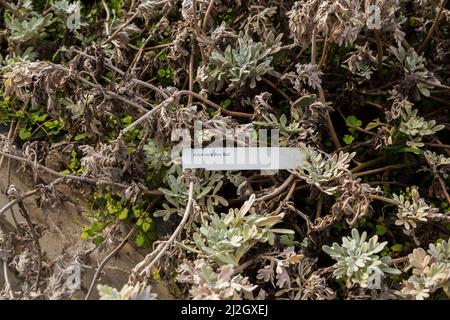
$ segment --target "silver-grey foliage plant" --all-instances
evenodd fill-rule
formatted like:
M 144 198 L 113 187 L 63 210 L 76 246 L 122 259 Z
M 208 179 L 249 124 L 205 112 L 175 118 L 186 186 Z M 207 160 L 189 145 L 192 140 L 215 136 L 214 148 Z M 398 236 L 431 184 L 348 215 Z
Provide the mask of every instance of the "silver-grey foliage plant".
M 396 274 L 400 274 L 399 270 L 389 267 L 391 260 L 389 256 L 380 257 L 379 254 L 387 244 L 387 242 L 378 243 L 378 237 L 376 234 L 367 241 L 367 232 L 359 233 L 357 229 L 352 229 L 351 236 L 342 237 L 342 245 L 335 243 L 331 246 L 322 246 L 323 251 L 330 255 L 333 259 L 337 261 L 333 275 L 338 279 L 345 279 L 348 287 L 352 287 L 357 284 L 364 288 L 368 286 L 368 278 L 375 273 L 382 277 L 385 273 Z
M 213 50 L 207 67 L 200 67 L 198 73 L 198 80 L 206 87 L 213 89 L 220 90 L 226 85 L 229 90 L 240 88 L 247 84 L 252 88 L 256 88 L 256 82 L 261 80 L 263 76 L 267 74 L 276 75 L 278 74 L 271 65 L 273 55 L 280 50 L 282 33 L 275 37 L 274 33 L 269 33 L 265 42 L 256 42 L 247 34 L 240 34 L 234 47 L 230 45 L 223 52 L 217 49 Z

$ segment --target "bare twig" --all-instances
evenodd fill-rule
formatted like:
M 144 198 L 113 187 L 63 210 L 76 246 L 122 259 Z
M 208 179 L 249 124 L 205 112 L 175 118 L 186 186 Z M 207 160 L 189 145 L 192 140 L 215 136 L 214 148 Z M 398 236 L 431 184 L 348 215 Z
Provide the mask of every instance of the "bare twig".
M 50 174 L 61 178 L 74 180 L 78 181 L 85 182 L 97 185 L 100 181 L 96 179 L 85 177 L 67 174 L 61 173 L 53 170 L 47 167 L 33 161 L 28 160 L 28 159 L 0 151 L 0 155 L 3 155 L 12 159 L 25 163 L 34 167 L 34 168 L 43 170 Z M 127 189 L 131 186 L 128 185 L 106 180 L 104 182 L 102 179 L 101 183 L 107 185 L 118 187 L 123 189 Z M 147 194 L 154 195 L 161 195 L 162 193 L 158 191 L 143 191 Z
M 383 45 L 381 39 L 379 30 L 374 30 L 374 33 L 377 46 L 377 59 L 378 67 L 379 71 L 382 67 L 383 57 Z
M 159 27 L 163 22 L 169 13 L 170 12 L 170 8 L 166 10 L 162 17 L 155 26 L 152 30 L 139 49 L 128 69 L 128 72 L 129 70 L 131 74 L 134 74 L 136 66 L 141 57 L 145 47 L 154 36 Z
M 111 253 L 106 256 L 99 265 L 94 275 L 87 293 L 84 300 L 88 300 L 90 296 L 96 282 L 101 272 L 109 260 L 114 256 L 123 248 L 135 231 L 137 227 L 136 223 L 122 241 Z
M 110 19 L 110 11 L 105 1 L 106 0 L 102 0 L 102 4 L 104 8 L 106 14 L 105 23 L 105 31 L 107 36 L 109 37 L 110 35 L 110 31 L 108 22 Z
M 4 206 L 0 209 L 0 216 L 2 216 L 7 210 L 11 208 L 15 205 L 21 202 L 25 199 L 36 194 L 41 189 L 37 188 L 35 189 L 34 189 L 25 193 L 18 198 L 15 199 L 9 202 Z
M 419 54 L 425 49 L 428 43 L 431 39 L 438 26 L 441 19 L 442 14 L 448 2 L 448 0 L 444 0 L 438 13 L 432 25 L 432 26 L 428 32 L 426 37 L 418 49 L 417 52 Z
M 134 19 L 138 16 L 139 12 L 137 10 L 131 17 L 118 28 L 114 31 L 112 35 L 107 38 L 106 40 L 101 43 L 102 46 L 105 45 L 110 42 L 125 28 L 132 23 Z
M 399 206 L 400 204 L 400 203 L 392 199 L 377 195 L 369 195 L 369 196 L 371 199 L 381 201 L 392 205 Z
M 23 20 L 24 18 L 24 16 L 15 8 L 10 4 L 4 0 L 0 0 L 0 5 L 4 6 L 7 10 L 9 10 L 14 16 L 20 20 Z
M 446 198 L 448 203 L 450 204 L 450 196 L 448 192 L 447 187 L 443 178 L 438 174 L 436 174 L 438 180 L 440 184 Z
M 23 203 L 21 200 L 18 204 L 22 215 L 26 221 L 30 229 L 36 248 L 38 255 L 38 271 L 35 282 L 35 290 L 38 290 L 41 272 L 42 264 L 42 252 L 41 247 L 39 242 L 39 238 L 37 234 L 33 224 L 28 213 L 28 212 Z
M 236 275 L 241 273 L 249 267 L 256 263 L 258 259 L 257 258 L 253 258 L 247 261 L 242 263 L 233 270 L 233 275 Z
M 384 167 L 371 170 L 370 170 L 363 172 L 354 173 L 353 176 L 356 177 L 360 177 L 374 174 L 396 169 L 401 169 L 413 166 L 413 163 L 407 163 L 403 164 L 389 165 Z
M 325 114 L 326 119 L 327 123 L 327 127 L 329 131 L 332 140 L 336 148 L 338 148 L 338 149 L 342 147 L 340 143 L 339 139 L 333 125 L 330 115 L 328 111 L 326 111 Z M 322 86 L 319 85 L 318 89 L 321 102 L 324 104 L 327 104 L 324 92 Z
M 263 77 L 262 76 L 262 80 L 271 87 L 275 90 L 289 102 L 292 102 L 291 96 L 290 98 L 284 91 L 277 87 L 274 83 L 267 79 Z
M 136 265 L 133 271 L 133 274 L 137 274 L 145 265 L 145 269 L 140 273 L 141 277 L 145 273 L 150 274 L 153 267 L 165 253 L 169 248 L 178 236 L 184 227 L 190 215 L 192 209 L 194 197 L 194 181 L 189 182 L 188 202 L 182 219 L 180 223 L 169 239 L 169 240 L 165 242 L 160 244 L 154 251 L 145 257 L 143 261 Z
M 444 144 L 438 139 L 436 139 L 437 144 L 442 148 L 443 148 L 444 152 L 448 153 L 446 154 L 450 156 L 450 150 L 449 146 Z
M 214 3 L 214 0 L 210 0 L 208 6 L 203 20 L 202 27 L 203 31 L 207 30 L 206 29 L 207 23 L 212 11 Z
M 321 59 L 319 63 L 319 69 L 322 69 L 325 63 L 328 58 L 328 54 L 330 49 L 330 43 L 328 37 L 328 35 L 325 40 L 322 54 Z
M 104 61 L 104 65 L 108 68 L 116 72 L 122 76 L 126 76 L 129 80 L 139 85 L 144 86 L 158 93 L 164 98 L 168 98 L 169 96 L 161 89 L 151 84 L 138 79 L 130 75 L 111 64 Z M 75 52 L 84 56 L 95 60 L 95 57 L 94 57 L 76 49 L 72 48 L 71 51 Z
M 316 39 L 316 29 L 314 28 L 312 32 L 311 47 L 311 64 L 315 65 L 316 63 L 317 52 Z
M 189 91 L 193 91 L 193 87 L 194 81 L 193 82 L 194 72 L 194 60 L 195 50 L 194 43 L 194 39 L 192 39 L 191 47 L 191 51 L 189 65 Z M 188 106 L 191 106 L 193 98 L 192 95 L 189 95 L 188 102 Z
M 295 177 L 294 173 L 293 175 L 292 173 L 280 186 L 273 191 L 268 194 L 256 199 L 256 201 L 267 201 L 272 199 L 276 197 L 282 193 L 285 189 L 289 187 L 292 182 L 294 181 Z
M 325 114 L 328 129 L 332 140 L 336 148 L 338 149 L 342 147 L 339 141 L 339 139 L 334 128 L 331 118 L 328 111 L 326 111 Z M 314 29 L 312 33 L 312 37 L 311 42 L 312 42 L 311 49 L 311 64 L 315 65 L 316 63 L 317 50 L 316 47 L 316 29 Z M 325 105 L 327 104 L 323 88 L 319 84 L 318 90 L 321 102 Z
M 6 259 L 2 259 L 3 261 L 3 269 L 5 284 L 5 289 L 8 290 L 9 294 L 11 299 L 14 299 L 14 295 L 11 284 L 9 279 L 8 270 L 8 264 Z
M 316 209 L 316 219 L 320 218 L 321 216 L 322 209 L 323 205 L 323 196 L 324 195 L 320 194 L 317 202 Z

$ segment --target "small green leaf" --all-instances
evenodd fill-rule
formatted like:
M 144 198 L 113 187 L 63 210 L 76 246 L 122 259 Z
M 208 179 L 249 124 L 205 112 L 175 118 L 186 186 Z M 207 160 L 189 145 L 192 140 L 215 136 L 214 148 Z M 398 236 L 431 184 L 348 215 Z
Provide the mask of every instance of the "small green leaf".
M 81 134 L 77 134 L 74 138 L 75 141 L 79 141 L 84 139 L 88 136 L 84 133 L 79 133 Z
M 131 116 L 127 116 L 127 117 L 122 118 L 122 122 L 125 124 L 130 124 L 132 122 L 133 118 Z
M 160 274 L 158 268 L 153 268 L 152 271 L 152 276 L 154 280 L 159 281 L 162 279 Z
M 380 224 L 379 224 L 377 225 L 376 226 L 376 231 L 377 235 L 382 236 L 387 232 L 387 230 L 385 226 Z
M 417 148 L 409 147 L 406 147 L 402 148 L 398 151 L 400 152 L 413 153 L 418 155 L 423 154 L 423 151 Z
M 352 127 L 361 127 L 362 123 L 362 121 L 357 118 L 353 115 L 350 116 L 346 118 L 346 122 L 347 126 Z
M 344 135 L 343 140 L 347 145 L 350 145 L 354 140 L 355 139 L 354 136 L 350 135 Z
M 145 241 L 145 237 L 141 234 L 137 234 L 136 238 L 135 239 L 136 244 L 138 247 L 142 247 L 144 245 Z
M 128 213 L 130 211 L 126 208 L 124 208 L 121 212 L 118 217 L 119 217 L 120 220 L 124 220 L 128 217 Z
M 366 130 L 370 130 L 377 127 L 384 125 L 384 123 L 378 121 L 374 121 L 369 123 L 368 124 L 365 129 Z
M 105 225 L 103 224 L 105 223 L 99 222 L 97 223 L 93 223 L 90 228 L 92 232 L 99 232 L 103 230 Z
M 221 104 L 221 107 L 225 108 L 225 109 L 229 107 L 231 105 L 231 101 L 230 99 L 226 99 L 222 101 L 221 100 L 220 106 Z
M 82 240 L 86 240 L 90 237 L 89 230 L 84 230 L 83 229 L 82 234 L 81 236 Z
M 96 236 L 92 241 L 95 245 L 99 245 L 103 242 L 104 238 L 101 236 Z
M 391 245 L 391 250 L 394 252 L 400 252 L 402 249 L 403 245 L 401 244 L 396 244 L 392 246 Z
M 22 140 L 27 140 L 32 137 L 31 129 L 29 128 L 21 128 L 19 131 L 19 138 Z
M 146 231 L 150 230 L 151 226 L 151 224 L 147 222 L 143 222 L 142 224 L 142 228 L 144 232 L 148 232 Z
M 167 72 L 163 69 L 159 69 L 157 72 L 160 78 L 161 76 L 161 78 L 165 77 L 166 73 Z

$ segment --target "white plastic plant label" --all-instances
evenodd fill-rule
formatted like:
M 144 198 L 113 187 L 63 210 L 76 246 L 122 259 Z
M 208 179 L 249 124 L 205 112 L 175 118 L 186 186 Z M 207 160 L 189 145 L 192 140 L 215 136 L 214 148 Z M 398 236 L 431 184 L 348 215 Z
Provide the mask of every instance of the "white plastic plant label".
M 184 148 L 182 151 L 182 161 L 183 169 L 203 168 L 209 171 L 218 170 L 227 170 L 231 171 L 236 170 L 257 170 L 268 171 L 292 169 L 302 165 L 304 160 L 304 153 L 298 148 L 264 147 L 219 147 L 217 148 Z

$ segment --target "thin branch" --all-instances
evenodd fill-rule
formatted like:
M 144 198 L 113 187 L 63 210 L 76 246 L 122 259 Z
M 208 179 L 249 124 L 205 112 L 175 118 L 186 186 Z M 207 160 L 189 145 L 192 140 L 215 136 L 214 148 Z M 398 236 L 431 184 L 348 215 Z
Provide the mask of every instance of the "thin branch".
M 450 145 L 441 144 L 433 143 L 423 143 L 427 146 L 439 148 L 450 149 Z
M 133 74 L 135 69 L 138 62 L 141 58 L 143 51 L 146 46 L 154 36 L 157 30 L 159 30 L 160 25 L 161 25 L 170 12 L 170 7 L 169 9 L 165 11 L 162 17 L 154 27 L 151 31 L 147 38 L 146 38 L 144 42 L 140 47 L 137 53 L 133 59 L 128 70 L 129 72 Z
M 23 20 L 24 18 L 24 16 L 15 8 L 10 4 L 4 0 L 0 0 L 0 5 L 4 6 L 7 10 L 9 10 L 14 16 L 20 20 Z
M 138 226 L 135 224 L 126 236 L 118 246 L 109 254 L 104 258 L 98 267 L 91 282 L 89 289 L 85 297 L 85 300 L 88 300 L 90 295 L 99 276 L 101 272 L 109 260 L 119 252 L 129 240 L 132 235 Z
M 202 27 L 203 31 L 207 30 L 206 29 L 207 23 L 212 11 L 214 2 L 216 0 L 210 0 L 208 6 L 203 20 Z
M 421 81 L 424 83 L 431 86 L 447 90 L 448 91 L 450 90 L 450 86 L 447 86 L 443 84 L 431 82 L 429 81 Z
M 319 69 L 322 69 L 325 63 L 328 58 L 328 54 L 330 49 L 330 45 L 331 45 L 327 34 L 324 45 L 322 54 L 321 59 L 319 63 Z
M 100 181 L 96 179 L 85 177 L 67 174 L 60 173 L 40 164 L 22 157 L 21 157 L 0 151 L 0 155 L 3 155 L 12 159 L 23 162 L 30 165 L 36 169 L 40 169 L 52 175 L 62 178 L 85 182 L 97 185 Z M 104 184 L 117 187 L 124 189 L 128 189 L 130 186 L 128 185 L 106 180 L 104 182 L 102 179 L 101 183 Z M 160 195 L 163 193 L 159 191 L 143 191 L 147 194 L 152 195 Z
M 382 196 L 376 195 L 369 195 L 369 198 L 387 203 L 392 205 L 399 206 L 400 204 L 400 203 L 392 199 L 387 198 Z
M 448 153 L 446 154 L 450 156 L 450 152 L 449 148 L 450 149 L 448 145 L 443 144 L 439 139 L 436 139 L 436 141 L 441 148 L 444 148 L 444 152 Z
M 365 106 L 366 105 L 375 107 L 383 111 L 384 109 L 385 108 L 381 105 L 380 104 L 369 101 L 364 101 Z
M 194 195 L 194 183 L 192 180 L 189 184 L 188 201 L 183 217 L 180 223 L 169 239 L 169 240 L 161 244 L 151 253 L 145 257 L 143 261 L 136 265 L 132 273 L 135 274 L 143 267 L 147 265 L 145 269 L 139 274 L 142 275 L 146 272 L 149 274 L 154 266 L 161 258 L 169 248 L 178 236 L 184 227 L 184 226 L 188 220 L 193 205 Z M 155 256 L 156 252 L 158 254 Z
M 18 203 L 23 201 L 25 199 L 36 194 L 40 189 L 41 188 L 38 188 L 34 189 L 25 193 L 18 198 L 15 199 L 9 202 L 4 206 L 0 209 L 0 216 L 2 216 L 7 210 L 11 208 Z
M 194 194 L 193 196 L 194 187 L 194 183 L 192 180 L 189 185 L 188 203 L 183 217 L 181 222 L 180 223 L 177 228 L 169 239 L 163 246 L 156 257 L 153 260 L 146 268 L 148 274 L 150 273 L 153 267 L 161 258 L 175 240 L 178 236 L 186 223 L 188 220 L 193 204 Z
M 450 204 L 450 196 L 447 190 L 447 186 L 446 185 L 443 178 L 438 174 L 436 175 L 443 191 L 448 203 Z
M 182 90 L 177 92 L 169 98 L 174 102 L 176 97 L 180 97 L 184 95 L 189 95 L 194 97 L 198 99 L 226 115 L 245 118 L 249 118 L 249 119 L 253 118 L 253 114 L 238 112 L 228 110 L 221 107 L 215 103 L 206 98 L 199 94 L 188 90 Z M 122 134 L 126 133 L 132 129 L 137 125 L 142 122 L 146 119 L 151 115 L 160 109 L 168 101 L 163 101 L 158 105 L 135 121 L 126 128 L 122 130 Z
M 14 299 L 14 295 L 11 284 L 9 280 L 8 269 L 8 264 L 6 259 L 3 259 L 3 271 L 4 275 L 5 285 L 6 290 L 8 290 L 11 299 Z
M 407 164 L 403 164 L 389 165 L 384 167 L 366 171 L 353 174 L 354 177 L 360 177 L 383 172 L 390 170 L 399 169 L 401 169 L 413 166 L 413 163 L 405 163 Z
M 426 38 L 425 39 L 420 46 L 417 52 L 419 54 L 424 50 L 428 43 L 431 39 L 438 26 L 441 19 L 442 14 L 444 9 L 445 8 L 448 1 L 449 0 L 444 0 L 438 13 L 434 21 L 432 26 L 427 34 Z
M 326 111 L 325 114 L 328 129 L 332 140 L 336 148 L 338 149 L 342 148 L 338 137 L 331 119 L 330 115 L 328 111 Z M 318 89 L 321 102 L 324 104 L 327 104 L 324 92 L 322 86 L 319 85 Z
M 194 70 L 194 57 L 195 49 L 194 44 L 194 40 L 192 37 L 191 42 L 192 40 L 191 47 L 191 52 L 189 64 L 189 91 L 193 91 L 193 87 L 194 81 L 193 82 Z M 192 95 L 189 95 L 188 102 L 188 106 L 191 106 L 193 98 Z
M 109 38 L 110 35 L 110 31 L 108 22 L 110 19 L 110 11 L 105 1 L 106 0 L 101 0 L 103 6 L 106 14 L 105 23 L 105 28 L 106 34 Z
M 242 263 L 233 270 L 233 275 L 237 275 L 241 273 L 249 267 L 256 263 L 257 262 L 257 258 L 253 258 L 247 261 Z
M 270 193 L 266 195 L 256 199 L 256 201 L 267 201 L 272 199 L 276 197 L 282 193 L 285 189 L 289 187 L 292 182 L 294 181 L 296 175 L 292 174 L 283 182 L 284 183 Z
M 122 76 L 126 77 L 131 81 L 139 85 L 144 86 L 158 93 L 164 98 L 169 98 L 169 95 L 168 95 L 161 89 L 151 84 L 138 79 L 137 78 L 130 75 L 120 69 L 109 63 L 105 62 L 104 61 L 104 65 L 108 68 L 116 72 Z M 72 48 L 71 51 L 75 52 L 84 56 L 95 60 L 96 58 L 81 51 Z
M 262 80 L 271 87 L 275 90 L 289 102 L 292 102 L 292 100 L 284 91 L 277 87 L 274 83 L 267 79 L 263 77 L 262 76 Z
M 387 157 L 383 155 L 379 157 L 366 162 L 360 163 L 354 168 L 352 169 L 351 170 L 352 173 L 356 173 L 364 169 L 379 163 L 384 161 L 387 160 Z
M 139 12 L 137 10 L 130 18 L 117 29 L 116 30 L 113 34 L 100 44 L 102 45 L 102 46 L 108 43 L 114 39 L 118 34 L 119 33 L 125 28 L 132 23 L 133 20 L 138 16 Z
M 153 85 L 130 76 L 130 80 L 138 84 L 149 88 L 159 93 L 166 99 L 170 98 L 174 99 L 183 95 L 190 95 L 196 98 L 212 107 L 225 115 L 233 116 L 236 117 L 252 119 L 254 115 L 249 113 L 239 112 L 228 110 L 223 108 L 201 95 L 192 91 L 188 90 L 182 90 L 177 92 L 171 96 L 167 95 L 164 91 L 157 87 Z M 162 103 L 150 110 L 143 109 L 150 114 L 143 115 L 144 119 L 140 120 L 139 123 L 156 111 L 162 106 Z M 105 62 L 105 66 L 117 72 L 123 76 L 127 75 L 126 73 L 112 65 Z M 104 91 L 108 94 L 113 94 L 112 97 L 118 99 L 126 99 L 110 91 L 106 90 Z M 81 77 L 81 81 L 91 86 L 96 87 L 96 85 Z M 94 57 L 88 55 L 82 52 L 75 49 L 71 49 L 74 51 L 83 55 L 94 59 Z M 135 106 L 137 105 L 129 101 L 124 101 Z M 138 105 L 136 106 L 142 108 L 142 107 Z M 127 128 L 131 127 L 131 125 L 128 127 Z
M 315 65 L 316 63 L 317 50 L 316 43 L 316 29 L 314 28 L 312 32 L 311 47 L 311 64 Z
M 30 229 L 36 248 L 38 255 L 38 271 L 35 282 L 35 290 L 37 291 L 39 288 L 39 284 L 41 272 L 42 264 L 42 252 L 41 247 L 39 242 L 39 238 L 32 222 L 28 213 L 28 212 L 23 203 L 21 200 L 18 204 L 22 215 L 25 219 Z
M 317 204 L 316 207 L 316 219 L 320 218 L 321 216 L 322 209 L 323 205 L 323 196 L 321 193 L 318 198 Z
M 379 30 L 375 30 L 374 33 L 377 46 L 377 58 L 378 68 L 380 71 L 382 67 L 383 57 L 383 45 L 381 39 Z
M 338 137 L 335 130 L 330 116 L 328 110 L 325 113 L 326 120 L 328 129 L 332 140 L 336 148 L 338 149 L 342 147 L 341 145 Z M 311 43 L 312 41 L 311 56 L 311 64 L 316 64 L 316 54 L 317 56 L 316 47 L 316 29 L 314 29 L 312 34 L 312 38 Z M 318 85 L 318 90 L 321 102 L 325 105 L 327 104 L 325 96 L 324 91 L 321 85 Z

